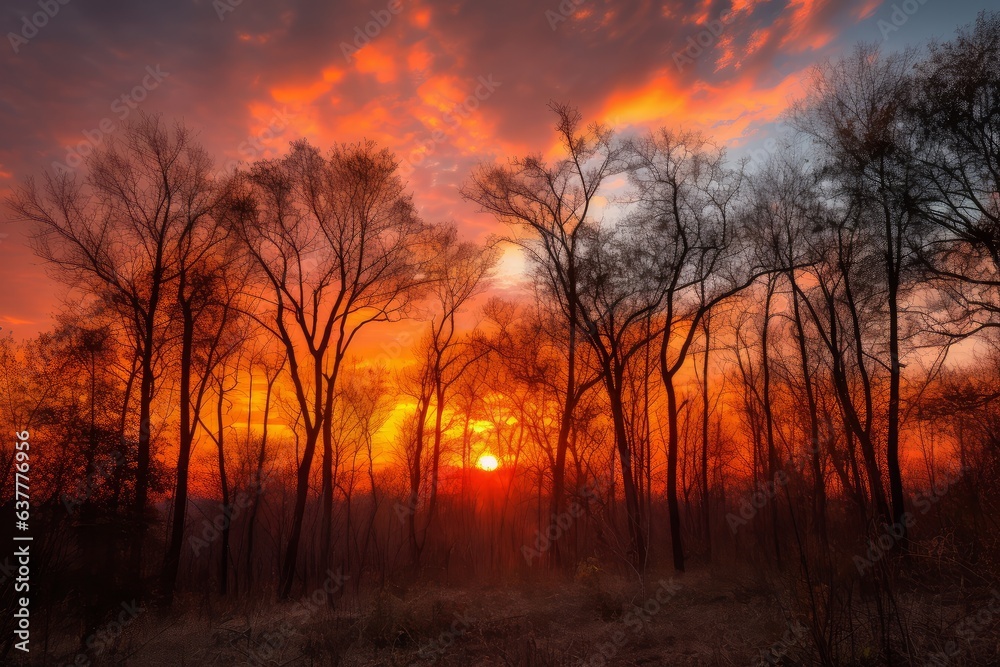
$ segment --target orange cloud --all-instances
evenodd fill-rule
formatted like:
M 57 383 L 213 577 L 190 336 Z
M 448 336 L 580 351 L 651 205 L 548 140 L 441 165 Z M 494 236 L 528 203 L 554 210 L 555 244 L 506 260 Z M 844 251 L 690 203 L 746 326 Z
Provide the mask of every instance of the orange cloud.
M 393 83 L 397 80 L 397 67 L 395 55 L 391 51 L 391 47 L 385 36 L 359 50 L 354 56 L 355 70 L 367 74 L 374 74 L 377 81 L 382 84 Z
M 775 121 L 788 106 L 789 102 L 803 93 L 800 74 L 792 73 L 775 85 L 761 88 L 748 77 L 722 84 L 712 85 L 704 83 L 681 85 L 670 72 L 661 71 L 638 89 L 617 92 L 609 97 L 599 115 L 604 121 L 617 125 L 628 125 L 651 128 L 661 126 L 699 128 L 717 141 L 726 143 L 741 139 L 753 125 Z
M 836 38 L 839 29 L 819 14 L 825 7 L 824 0 L 794 0 L 783 12 L 792 12 L 785 28 L 785 35 L 780 44 L 781 48 L 799 52 L 809 49 L 816 51 L 828 45 Z
M 286 104 L 298 104 L 303 105 L 313 103 L 321 96 L 331 91 L 333 84 L 331 81 L 321 80 L 308 85 L 302 86 L 289 85 L 272 88 L 270 94 L 275 101 Z
M 411 21 L 417 27 L 426 29 L 431 24 L 431 12 L 429 8 L 422 8 L 411 13 Z

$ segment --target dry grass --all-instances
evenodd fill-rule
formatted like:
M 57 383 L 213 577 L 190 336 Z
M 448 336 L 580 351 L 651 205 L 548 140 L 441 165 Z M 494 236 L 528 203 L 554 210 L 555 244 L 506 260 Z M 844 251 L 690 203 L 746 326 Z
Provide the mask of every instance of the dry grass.
M 159 666 L 194 665 L 341 666 L 465 666 L 504 667 L 757 665 L 764 650 L 775 649 L 772 665 L 817 665 L 806 614 L 791 596 L 774 592 L 794 589 L 752 570 L 698 568 L 672 580 L 680 587 L 661 588 L 660 582 L 672 579 L 670 573 L 652 573 L 643 588 L 637 580 L 605 572 L 592 562 L 579 568 L 575 577 L 542 576 L 512 584 L 478 584 L 462 587 L 428 583 L 382 590 L 309 610 L 268 600 L 229 602 L 206 596 L 181 598 L 169 614 L 150 609 L 128 624 L 93 664 Z M 962 627 L 963 619 L 983 608 L 992 596 L 969 589 L 958 600 L 943 594 L 905 593 L 896 598 L 905 611 L 913 655 L 929 657 Z M 852 667 L 880 664 L 875 624 L 862 601 L 855 603 L 850 633 Z M 80 626 L 53 622 L 47 646 L 33 654 L 33 665 L 74 665 Z M 948 665 L 995 665 L 998 615 L 964 645 Z M 790 621 L 797 608 L 800 633 L 792 633 Z
M 776 601 L 749 578 L 725 577 L 700 570 L 674 579 L 681 587 L 672 594 L 660 593 L 667 602 L 653 604 L 661 577 L 651 576 L 644 590 L 637 582 L 589 568 L 573 579 L 542 579 L 509 586 L 482 585 L 460 589 L 428 584 L 394 591 L 383 590 L 362 599 L 340 600 L 335 608 L 308 613 L 289 605 L 243 602 L 230 607 L 185 599 L 167 616 L 151 610 L 129 625 L 111 648 L 101 654 L 98 664 L 121 664 L 150 666 L 200 665 L 393 666 L 414 665 L 540 667 L 600 664 L 602 646 L 609 665 L 748 665 L 785 631 Z M 71 664 L 74 635 L 70 631 L 50 643 L 49 655 Z M 636 607 L 647 605 L 652 612 L 636 616 Z

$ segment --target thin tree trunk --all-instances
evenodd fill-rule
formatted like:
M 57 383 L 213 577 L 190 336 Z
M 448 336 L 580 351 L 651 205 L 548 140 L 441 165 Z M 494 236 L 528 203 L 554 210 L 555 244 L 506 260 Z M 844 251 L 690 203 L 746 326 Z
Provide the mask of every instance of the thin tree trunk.
M 889 211 L 885 209 L 886 251 L 886 267 L 888 278 L 890 381 L 888 404 L 886 454 L 890 491 L 890 499 L 895 525 L 902 534 L 897 543 L 901 549 L 906 550 L 907 546 L 904 493 L 899 458 L 899 419 L 901 374 L 899 336 L 898 292 L 899 282 L 899 265 L 898 261 L 900 234 L 893 234 L 893 228 Z
M 332 381 L 328 379 L 325 395 L 325 405 L 322 432 L 323 449 L 322 454 L 322 484 L 321 488 L 322 506 L 320 537 L 320 565 L 323 570 L 332 566 L 331 557 L 334 479 L 333 470 L 333 412 L 334 390 Z
M 798 289 L 793 272 L 789 272 L 788 277 L 792 287 L 793 320 L 795 325 L 796 339 L 798 344 L 802 375 L 809 413 L 810 455 L 814 480 L 814 501 L 813 505 L 814 521 L 825 551 L 828 544 L 828 537 L 826 521 L 826 485 L 822 462 L 822 451 L 819 439 L 819 416 L 810 367 L 804 325 L 801 314 Z
M 771 305 L 776 284 L 776 280 L 772 278 L 768 280 L 761 337 L 761 356 L 763 385 L 762 390 L 762 403 L 765 421 L 765 433 L 767 450 L 768 488 L 774 483 L 778 468 L 777 454 L 775 446 L 773 414 L 770 385 L 769 325 L 771 314 Z M 770 510 L 772 540 L 776 563 L 780 570 L 781 566 L 780 530 L 777 498 L 772 498 L 769 504 Z
M 673 373 L 664 369 L 663 377 L 667 398 L 668 434 L 667 459 L 667 496 L 673 560 L 673 564 L 676 571 L 681 572 L 685 571 L 685 558 L 681 532 L 680 513 L 677 492 L 677 474 L 679 441 L 678 426 L 678 408 Z M 667 344 L 664 340 L 664 349 Z
M 620 391 L 621 373 L 617 372 L 613 376 L 611 367 L 605 367 L 605 373 L 609 376 L 606 380 L 615 432 L 615 438 L 621 465 L 623 480 L 623 491 L 625 496 L 627 521 L 633 563 L 640 571 L 644 570 L 646 563 L 646 540 L 635 482 L 632 463 L 632 454 L 628 438 L 622 398 Z
M 710 435 L 709 417 L 710 409 L 709 374 L 710 347 L 711 343 L 710 317 L 706 316 L 703 323 L 705 348 L 704 353 L 702 373 L 702 402 L 703 408 L 702 421 L 701 478 L 703 528 L 707 558 L 711 562 L 712 554 L 712 542 L 710 512 L 711 506 L 709 492 L 708 461 L 709 457 Z
M 406 509 L 407 515 L 408 540 L 411 565 L 416 567 L 419 562 L 420 554 L 422 546 L 417 536 L 416 521 L 416 516 L 419 500 L 422 459 L 425 438 L 424 427 L 429 410 L 430 396 L 424 396 L 421 400 L 416 426 L 417 430 L 413 459 L 410 463 L 410 493 Z
M 194 330 L 194 320 L 189 303 L 182 298 L 182 331 L 179 388 L 180 414 L 178 454 L 171 533 L 161 577 L 161 585 L 164 605 L 172 605 L 183 543 L 186 515 L 191 447 L 193 442 L 194 430 L 192 426 L 191 393 L 192 354 Z M 178 294 L 183 294 L 185 279 L 182 275 Z
M 148 501 L 149 475 L 150 466 L 151 418 L 154 386 L 153 369 L 153 347 L 154 341 L 152 317 L 147 317 L 141 352 L 141 360 L 142 374 L 140 386 L 140 398 L 139 431 L 137 447 L 137 464 L 135 488 L 135 502 L 133 511 L 134 523 L 131 550 L 131 576 L 138 580 L 142 575 L 142 554 L 147 527 L 146 512 Z
M 230 504 L 229 491 L 225 459 L 224 440 L 223 408 L 225 392 L 222 376 L 219 380 L 219 392 L 217 408 L 217 415 L 218 431 L 217 438 L 218 460 L 223 510 L 225 514 L 225 519 L 221 533 L 222 545 L 220 560 L 220 594 L 225 597 L 228 592 L 228 579 L 230 551 L 230 539 L 232 523 L 232 508 Z
M 303 449 L 303 456 L 297 471 L 297 482 L 295 504 L 291 529 L 282 567 L 282 574 L 279 589 L 279 599 L 286 600 L 290 596 L 295 574 L 303 521 L 308 494 L 309 480 L 311 464 L 314 457 L 316 445 L 320 434 L 319 429 L 314 426 L 306 431 L 306 439 Z
M 247 580 L 247 591 L 252 590 L 254 579 L 253 557 L 254 553 L 254 541 L 257 515 L 263 490 L 263 469 L 266 458 L 266 449 L 270 408 L 273 386 L 277 378 L 277 373 L 272 377 L 268 377 L 265 399 L 261 440 L 255 469 L 253 495 L 247 522 L 247 553 L 246 558 Z
M 562 408 L 556 446 L 555 463 L 552 472 L 552 493 L 550 501 L 550 520 L 554 521 L 561 513 L 563 499 L 565 492 L 565 467 L 573 416 L 577 400 L 576 373 L 576 304 L 574 299 L 570 299 L 568 320 L 569 324 L 567 351 L 567 377 L 565 398 Z M 551 568 L 558 568 L 561 564 L 561 553 L 559 541 L 555 539 L 550 546 L 548 553 L 548 561 Z

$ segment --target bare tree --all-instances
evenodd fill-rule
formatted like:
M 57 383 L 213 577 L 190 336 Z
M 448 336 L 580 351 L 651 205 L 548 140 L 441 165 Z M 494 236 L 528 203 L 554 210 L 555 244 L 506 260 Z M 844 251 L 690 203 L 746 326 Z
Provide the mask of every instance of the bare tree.
M 919 212 L 934 228 L 928 241 L 920 249 L 920 259 L 935 279 L 935 287 L 948 298 L 950 307 L 935 313 L 939 330 L 959 338 L 996 325 L 1000 310 L 1000 222 L 1000 145 L 997 141 L 1000 121 L 995 113 L 1000 75 L 994 65 L 1000 57 L 1000 15 L 981 13 L 972 27 L 960 30 L 957 36 L 948 42 L 931 44 L 927 58 L 918 64 L 907 114 L 919 145 L 916 155 L 926 184 Z
M 674 567 L 680 572 L 685 568 L 677 487 L 679 443 L 679 409 L 675 379 L 685 363 L 704 316 L 717 304 L 741 291 L 769 269 L 756 272 L 746 260 L 735 219 L 736 198 L 742 183 L 742 173 L 726 166 L 724 152 L 715 148 L 699 135 L 661 129 L 635 144 L 630 160 L 630 177 L 640 209 L 657 223 L 653 254 L 658 260 L 657 275 L 663 286 L 661 314 L 663 319 L 659 350 L 659 366 L 667 398 L 668 435 L 667 450 L 667 496 Z
M 252 472 L 251 493 L 252 498 L 247 519 L 246 574 L 245 578 L 248 590 L 253 590 L 255 572 L 253 559 L 257 519 L 265 489 L 265 469 L 270 453 L 268 448 L 270 419 L 276 384 L 280 375 L 285 370 L 285 350 L 275 351 L 270 349 L 269 340 L 251 357 L 249 385 L 247 439 L 249 444 L 252 440 L 250 436 L 251 430 L 251 419 L 254 414 L 253 405 L 253 378 L 254 366 L 259 366 L 264 373 L 265 385 L 265 398 L 262 416 L 262 426 Z
M 419 497 L 426 424 L 432 402 L 434 407 L 430 477 L 426 524 L 423 530 L 425 537 L 436 510 L 447 394 L 453 385 L 461 379 L 467 369 L 485 354 L 485 348 L 471 345 L 459 335 L 457 317 L 467 302 L 486 288 L 489 275 L 499 259 L 499 254 L 494 244 L 484 246 L 471 242 L 460 242 L 455 226 L 441 228 L 432 245 L 433 262 L 429 266 L 430 290 L 433 303 L 428 335 L 423 344 L 424 358 L 419 373 L 418 409 L 414 450 L 410 462 L 410 477 L 408 529 L 411 558 L 416 564 L 422 547 L 416 528 L 416 510 Z
M 816 233 L 827 219 L 820 199 L 819 174 L 805 170 L 803 158 L 788 147 L 786 153 L 770 160 L 761 171 L 753 175 L 747 222 L 755 240 L 756 252 L 763 264 L 784 270 L 783 276 L 792 306 L 790 315 L 799 363 L 799 372 L 808 414 L 809 454 L 814 481 L 813 510 L 814 521 L 823 543 L 827 543 L 826 514 L 826 483 L 824 478 L 823 451 L 820 440 L 820 420 L 815 375 L 817 363 L 810 353 L 808 339 L 815 335 L 808 327 L 802 303 L 809 265 L 821 257 L 822 237 Z
M 220 221 L 219 199 L 225 196 L 216 189 L 200 200 L 187 200 L 183 206 L 188 219 L 184 233 L 179 240 L 176 294 L 170 306 L 180 323 L 178 401 L 180 409 L 178 451 L 171 533 L 161 574 L 161 592 L 165 605 L 172 602 L 183 542 L 187 510 L 189 467 L 205 397 L 219 365 L 243 342 L 246 319 L 241 313 L 246 309 L 244 287 L 249 276 L 249 266 L 241 247 Z
M 548 297 L 554 300 L 567 333 L 565 347 L 567 374 L 561 402 L 560 423 L 552 474 L 551 516 L 559 516 L 565 492 L 565 467 L 574 410 L 584 392 L 594 383 L 582 382 L 578 377 L 579 267 L 580 233 L 598 213 L 595 200 L 606 179 L 624 169 L 623 148 L 616 142 L 610 129 L 600 124 L 582 127 L 582 115 L 571 106 L 554 104 L 551 108 L 557 117 L 557 132 L 565 157 L 550 166 L 538 155 L 513 160 L 509 166 L 482 165 L 462 190 L 463 195 L 520 232 L 510 239 L 526 252 Z M 559 548 L 557 543 L 549 552 L 554 565 L 559 562 Z
M 388 151 L 377 149 L 373 143 L 337 147 L 326 157 L 302 140 L 284 158 L 258 162 L 240 180 L 241 189 L 232 199 L 235 227 L 261 271 L 268 295 L 261 320 L 284 345 L 289 365 L 289 373 L 302 414 L 306 438 L 298 468 L 295 509 L 279 587 L 280 597 L 287 598 L 294 582 L 311 468 L 317 444 L 322 436 L 322 562 L 328 567 L 333 491 L 332 413 L 338 374 L 350 345 L 363 327 L 373 322 L 396 321 L 407 314 L 417 288 L 425 279 L 420 246 L 426 230 L 396 174 L 397 163 Z
M 131 550 L 132 576 L 141 575 L 143 543 L 148 523 L 151 455 L 151 422 L 158 362 L 167 332 L 167 304 L 182 269 L 181 258 L 193 225 L 205 214 L 210 195 L 209 159 L 184 126 L 167 127 L 158 116 L 141 115 L 87 159 L 85 178 L 80 181 L 68 174 L 46 175 L 41 187 L 30 179 L 7 201 L 17 216 L 36 224 L 35 248 L 40 256 L 53 263 L 61 280 L 115 306 L 125 323 L 139 368 L 139 420 L 133 542 Z
M 659 309 L 669 290 L 669 283 L 663 279 L 660 262 L 660 221 L 646 210 L 641 210 L 612 226 L 590 226 L 581 233 L 581 249 L 579 265 L 580 283 L 579 326 L 600 364 L 601 376 L 609 401 L 622 475 L 632 562 L 642 572 L 646 566 L 647 538 L 640 491 L 646 460 L 638 456 L 626 415 L 628 396 L 626 390 L 626 375 L 642 375 L 642 383 L 649 379 L 635 367 L 639 356 L 661 332 L 651 326 L 653 316 Z M 638 397 L 631 397 L 632 402 L 639 402 Z
M 876 280 L 883 286 L 886 311 L 886 363 L 889 381 L 886 409 L 886 465 L 888 476 L 892 523 L 904 526 L 905 505 L 899 454 L 899 426 L 903 321 L 908 278 L 924 230 L 917 203 L 922 199 L 923 179 L 914 157 L 913 134 L 903 114 L 910 92 L 914 55 L 910 52 L 882 56 L 875 48 L 860 45 L 850 57 L 816 71 L 812 92 L 793 113 L 794 123 L 817 143 L 824 172 L 832 181 L 833 194 L 848 212 L 849 224 L 876 246 L 880 261 Z M 857 366 L 864 375 L 871 376 L 860 352 Z M 862 326 L 859 321 L 855 333 L 861 347 Z M 870 286 L 875 276 L 866 276 Z M 852 316 L 859 315 L 852 306 Z

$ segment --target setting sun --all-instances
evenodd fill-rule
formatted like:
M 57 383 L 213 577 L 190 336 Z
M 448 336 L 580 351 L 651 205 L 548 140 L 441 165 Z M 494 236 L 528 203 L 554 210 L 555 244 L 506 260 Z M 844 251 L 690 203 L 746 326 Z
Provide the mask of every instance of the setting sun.
M 498 468 L 499 464 L 497 457 L 491 454 L 485 454 L 480 456 L 477 462 L 477 466 L 484 471 L 493 471 Z

